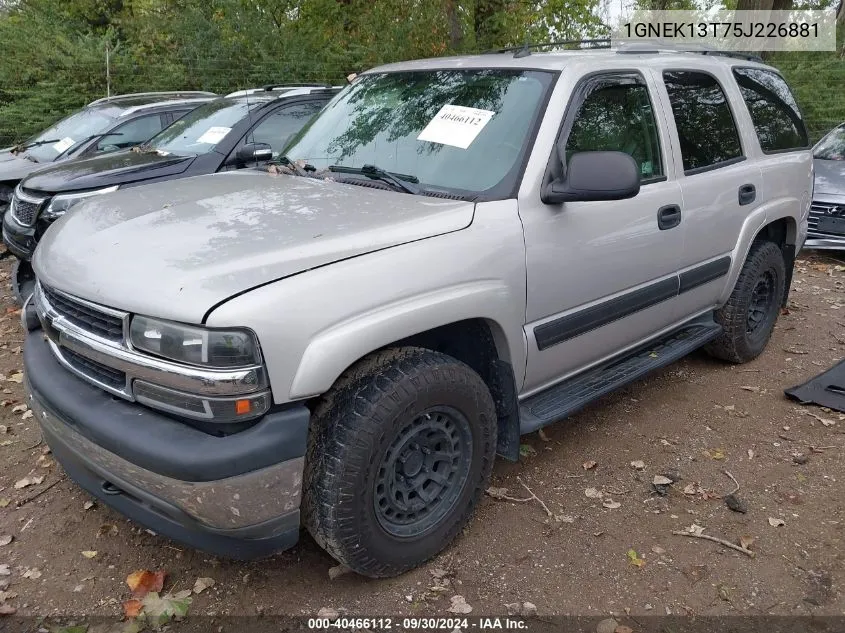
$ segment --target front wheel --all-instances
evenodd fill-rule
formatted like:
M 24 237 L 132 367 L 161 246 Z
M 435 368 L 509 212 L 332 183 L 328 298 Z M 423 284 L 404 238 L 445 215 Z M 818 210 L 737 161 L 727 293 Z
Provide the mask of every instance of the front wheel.
M 26 300 L 31 296 L 34 290 L 36 280 L 34 271 L 30 262 L 22 260 L 16 258 L 13 266 L 11 278 L 13 294 L 17 304 L 22 306 Z
M 785 292 L 786 269 L 781 249 L 773 242 L 755 242 L 752 246 L 738 278 L 733 291 L 726 304 L 715 313 L 715 320 L 723 326 L 723 334 L 705 348 L 711 355 L 735 363 L 743 363 L 754 359 L 763 351 L 772 333 Z
M 397 575 L 420 564 L 443 550 L 465 525 L 488 482 L 495 453 L 497 424 L 494 402 L 482 378 L 464 363 L 438 352 L 417 348 L 403 348 L 375 353 L 348 371 L 315 409 L 306 460 L 303 507 L 304 525 L 326 551 L 356 572 L 373 578 Z

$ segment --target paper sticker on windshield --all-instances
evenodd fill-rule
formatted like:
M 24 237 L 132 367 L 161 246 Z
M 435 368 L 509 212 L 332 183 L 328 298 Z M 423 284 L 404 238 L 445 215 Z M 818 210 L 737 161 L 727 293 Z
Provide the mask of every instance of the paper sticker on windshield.
M 207 130 L 204 134 L 197 139 L 197 143 L 202 143 L 215 144 L 219 142 L 230 132 L 232 128 L 220 126 L 213 126 Z
M 55 151 L 60 154 L 64 152 L 75 144 L 74 139 L 70 137 L 66 137 L 55 143 L 52 147 Z
M 467 149 L 495 114 L 493 111 L 448 104 L 443 106 L 440 110 L 418 136 L 416 140 L 427 141 Z

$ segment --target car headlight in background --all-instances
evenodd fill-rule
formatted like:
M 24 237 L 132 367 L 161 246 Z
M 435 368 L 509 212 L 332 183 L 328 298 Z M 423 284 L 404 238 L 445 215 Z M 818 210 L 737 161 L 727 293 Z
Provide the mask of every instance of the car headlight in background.
M 225 330 L 210 329 L 136 315 L 130 320 L 129 339 L 132 347 L 137 351 L 144 352 L 179 363 L 203 367 L 209 370 L 235 370 L 239 368 L 246 370 L 239 383 L 244 394 L 224 397 L 217 397 L 180 391 L 135 378 L 132 387 L 133 395 L 137 401 L 148 406 L 180 415 L 184 417 L 218 423 L 239 422 L 263 415 L 271 406 L 272 398 L 267 386 L 257 339 L 250 330 L 233 328 Z
M 40 215 L 42 219 L 53 220 L 62 216 L 72 207 L 76 204 L 86 199 L 94 196 L 113 192 L 118 190 L 119 184 L 113 186 L 91 191 L 56 195 L 52 198 L 47 206 Z

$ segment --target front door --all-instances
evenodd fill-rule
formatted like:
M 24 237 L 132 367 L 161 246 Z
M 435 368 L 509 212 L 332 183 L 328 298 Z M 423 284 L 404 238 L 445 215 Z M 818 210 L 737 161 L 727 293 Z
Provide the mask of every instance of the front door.
M 550 206 L 537 199 L 519 199 L 519 209 L 524 228 L 527 271 L 527 303 L 525 332 L 528 349 L 528 366 L 522 395 L 529 395 L 576 371 L 623 351 L 676 321 L 674 309 L 678 283 L 677 271 L 683 244 L 681 196 L 670 158 L 668 141 L 658 130 L 666 128 L 662 112 L 654 107 L 653 80 L 637 72 L 618 72 L 587 76 L 575 86 L 547 178 L 564 172 L 567 159 L 575 152 L 602 150 L 625 151 L 637 161 L 642 181 L 640 193 L 627 201 L 573 202 Z

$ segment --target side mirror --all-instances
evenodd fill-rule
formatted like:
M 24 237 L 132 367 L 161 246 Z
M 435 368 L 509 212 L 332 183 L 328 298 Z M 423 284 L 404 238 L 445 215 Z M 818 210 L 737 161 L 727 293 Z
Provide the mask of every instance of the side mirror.
M 603 201 L 624 199 L 636 196 L 640 188 L 640 176 L 636 161 L 627 153 L 616 151 L 590 151 L 576 153 L 571 156 L 564 177 L 549 183 L 542 191 L 541 200 L 546 204 L 559 204 L 571 201 Z
M 251 143 L 244 145 L 237 150 L 236 155 L 237 161 L 244 164 L 257 162 L 268 161 L 272 158 L 273 154 L 272 147 L 266 143 Z

